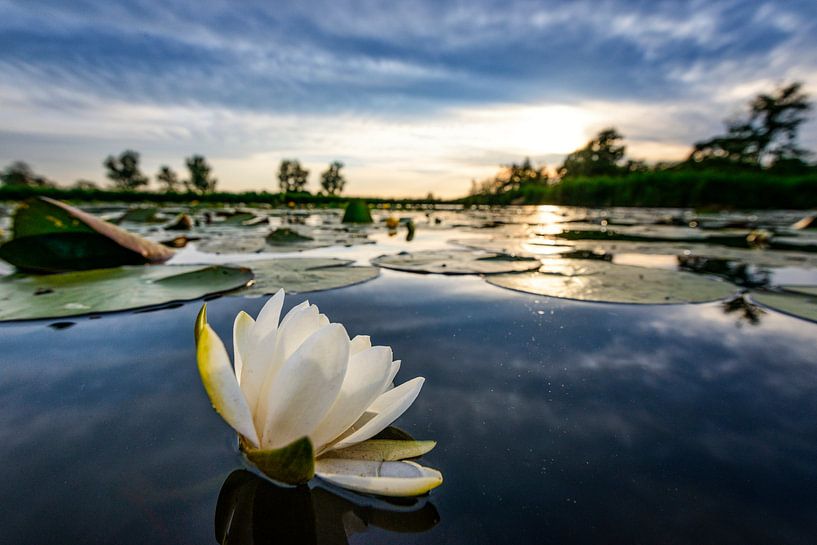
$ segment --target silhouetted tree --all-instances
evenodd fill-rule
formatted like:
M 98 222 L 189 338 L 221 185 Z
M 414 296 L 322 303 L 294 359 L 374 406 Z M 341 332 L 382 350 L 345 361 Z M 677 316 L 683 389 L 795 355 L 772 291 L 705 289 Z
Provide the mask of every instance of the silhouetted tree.
M 211 168 L 207 163 L 204 157 L 200 155 L 195 155 L 186 159 L 186 164 L 190 173 L 190 180 L 185 182 L 187 189 L 194 192 L 203 193 L 211 192 L 215 191 L 217 180 L 211 176 Z
M 281 193 L 296 192 L 304 192 L 309 171 L 302 168 L 300 162 L 296 160 L 285 159 L 281 161 L 278 174 L 279 185 Z
M 503 192 L 517 189 L 526 184 L 531 184 L 546 183 L 548 179 L 547 171 L 545 166 L 537 167 L 532 164 L 529 158 L 526 157 L 521 164 L 514 163 L 504 166 L 504 170 L 496 177 L 497 185 L 497 192 Z
M 89 180 L 83 179 L 79 179 L 74 182 L 72 188 L 80 190 L 99 190 L 99 186 L 94 182 Z
M 624 138 L 614 127 L 600 131 L 597 136 L 588 142 L 586 146 L 569 154 L 558 172 L 561 177 L 616 175 L 626 172 L 626 167 L 624 163 L 625 147 L 621 142 Z
M 12 186 L 45 187 L 53 187 L 55 184 L 43 176 L 35 174 L 30 166 L 26 163 L 22 161 L 16 161 L 7 166 L 0 175 L 0 181 L 3 185 Z
M 807 151 L 797 146 L 797 133 L 800 126 L 807 118 L 807 114 L 812 106 L 802 88 L 802 83 L 796 82 L 778 88 L 771 94 L 760 94 L 749 103 L 749 111 L 745 118 L 726 122 L 727 134 L 696 143 L 686 163 L 712 167 L 733 167 L 755 169 L 771 166 L 778 164 L 782 166 L 807 166 L 803 160 L 808 155 Z
M 161 166 L 156 176 L 156 180 L 165 192 L 176 192 L 182 187 L 182 183 L 179 179 L 177 173 L 167 166 Z
M 148 178 L 141 173 L 138 165 L 140 156 L 138 152 L 131 150 L 126 150 L 120 154 L 118 158 L 109 155 L 102 164 L 108 169 L 107 176 L 113 183 L 115 188 L 125 190 L 135 190 L 148 184 Z
M 346 184 L 346 180 L 340 171 L 344 164 L 339 161 L 334 161 L 329 166 L 321 175 L 321 187 L 328 195 L 337 195 L 342 192 Z

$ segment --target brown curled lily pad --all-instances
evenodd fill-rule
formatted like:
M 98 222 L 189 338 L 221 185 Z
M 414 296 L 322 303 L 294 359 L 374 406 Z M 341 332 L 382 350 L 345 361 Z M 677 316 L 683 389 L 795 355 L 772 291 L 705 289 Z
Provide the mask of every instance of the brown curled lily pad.
M 434 251 L 402 252 L 398 254 L 380 256 L 372 260 L 372 264 L 385 268 L 409 272 L 445 274 L 453 275 L 482 274 L 488 275 L 535 270 L 541 266 L 540 260 L 528 257 L 520 257 L 503 254 L 464 250 L 441 250 Z
M 615 264 L 600 260 L 560 259 L 547 259 L 541 271 L 516 274 L 506 274 L 487 277 L 486 281 L 497 286 L 524 292 L 555 297 L 588 301 L 622 303 L 659 304 L 704 302 L 723 299 L 734 294 L 737 288 L 729 283 L 693 273 Z
M 43 273 L 73 271 L 116 266 L 164 262 L 174 254 L 172 250 L 160 244 L 147 240 L 83 211 L 56 200 L 41 197 L 21 203 L 15 212 L 12 230 L 13 239 L 0 246 L 0 257 L 23 271 Z
M 812 321 L 817 322 L 817 296 L 802 292 L 799 293 L 792 291 L 792 287 L 787 287 L 787 292 L 755 291 L 751 292 L 751 299 L 755 302 L 768 308 L 799 318 Z
M 15 274 L 0 278 L 0 321 L 38 319 L 99 313 L 157 306 L 175 302 L 193 300 L 210 294 L 226 292 L 248 284 L 253 278 L 252 272 L 247 268 L 219 266 L 183 266 L 162 265 L 123 267 L 46 275 L 31 275 Z
M 261 295 L 274 293 L 281 288 L 290 293 L 299 293 L 340 288 L 368 281 L 379 276 L 379 271 L 376 267 L 366 266 L 353 266 L 352 261 L 333 258 L 283 258 L 244 262 L 240 264 L 251 269 L 255 276 L 254 284 L 241 291 L 240 295 Z

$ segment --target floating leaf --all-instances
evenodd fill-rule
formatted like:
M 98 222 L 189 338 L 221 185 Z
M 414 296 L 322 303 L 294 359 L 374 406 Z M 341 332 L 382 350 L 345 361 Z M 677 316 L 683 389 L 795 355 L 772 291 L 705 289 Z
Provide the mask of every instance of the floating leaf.
M 201 240 L 196 242 L 196 247 L 199 251 L 216 254 L 229 253 L 257 253 L 262 251 L 267 247 L 264 238 L 260 236 L 219 235 L 208 239 Z
M 539 238 L 518 238 L 505 237 L 501 238 L 473 238 L 448 240 L 448 243 L 467 248 L 514 256 L 527 256 L 531 257 L 545 255 L 553 255 L 573 251 L 573 246 L 556 245 L 550 241 Z
M 117 225 L 124 222 L 143 223 L 156 222 L 161 220 L 157 216 L 158 208 L 154 207 L 135 207 L 128 210 L 116 220 Z
M 236 212 L 226 216 L 224 220 L 218 223 L 219 225 L 236 226 L 253 226 L 258 225 L 267 221 L 267 218 L 256 215 L 250 212 Z
M 771 309 L 803 319 L 817 322 L 817 297 L 811 295 L 795 293 L 780 293 L 764 291 L 752 291 L 751 296 L 752 300 Z
M 59 272 L 148 263 L 164 262 L 174 254 L 172 250 L 160 244 L 145 239 L 78 209 L 52 199 L 41 197 L 20 204 L 15 214 L 13 228 L 14 238 L 0 247 L 0 257 L 24 271 L 37 272 Z
M 312 237 L 302 235 L 292 229 L 283 227 L 273 230 L 266 238 L 266 242 L 274 245 L 277 244 L 292 244 L 301 243 L 307 241 L 314 241 Z
M 525 257 L 517 257 L 508 255 L 465 250 L 442 250 L 436 251 L 402 252 L 398 254 L 380 256 L 372 260 L 372 264 L 386 268 L 410 272 L 446 274 L 495 274 L 535 270 L 541 266 L 541 262 L 537 259 Z
M 173 302 L 197 299 L 205 295 L 233 290 L 249 283 L 253 277 L 251 271 L 245 268 L 218 266 L 180 266 L 164 265 L 125 267 L 39 276 L 16 274 L 0 278 L 0 321 L 51 318 L 149 307 Z
M 817 286 L 795 285 L 784 285 L 780 287 L 787 291 L 810 296 L 817 297 Z
M 395 461 L 422 456 L 432 450 L 437 442 L 433 441 L 395 440 L 371 439 L 346 448 L 327 452 L 323 457 L 328 458 L 337 458 L 376 461 Z
M 240 293 L 244 295 L 259 295 L 275 293 L 280 287 L 291 293 L 298 293 L 338 288 L 360 283 L 376 278 L 379 274 L 378 268 L 367 266 L 351 266 L 352 261 L 332 258 L 284 258 L 278 259 L 242 262 L 242 266 L 250 267 L 255 275 L 255 283 Z
M 284 447 L 277 449 L 254 449 L 242 440 L 241 447 L 249 461 L 267 476 L 274 480 L 288 484 L 301 484 L 310 480 L 315 473 L 313 445 L 306 436 Z
M 563 298 L 604 302 L 654 304 L 669 303 L 700 302 L 722 299 L 734 294 L 736 288 L 729 283 L 690 273 L 625 265 L 617 265 L 601 260 L 547 259 L 541 272 L 488 276 L 485 281 L 498 286 L 524 292 Z
M 373 222 L 369 208 L 365 201 L 358 199 L 348 201 L 342 221 L 344 223 L 371 223 Z

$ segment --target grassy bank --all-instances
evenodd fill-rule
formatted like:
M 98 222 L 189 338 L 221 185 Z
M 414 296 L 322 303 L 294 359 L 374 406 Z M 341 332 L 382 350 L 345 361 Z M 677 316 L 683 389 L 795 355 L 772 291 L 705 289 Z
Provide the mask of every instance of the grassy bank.
M 302 204 L 310 204 L 318 206 L 344 206 L 352 197 L 343 196 L 315 195 L 307 193 L 291 193 L 243 192 L 239 193 L 223 192 L 215 192 L 202 194 L 186 192 L 182 193 L 172 193 L 141 191 L 125 191 L 94 189 L 78 189 L 18 186 L 0 186 L 0 201 L 15 201 L 37 196 L 46 196 L 61 200 L 85 202 L 113 202 L 173 204 L 201 203 L 243 205 L 256 205 L 263 204 L 275 206 L 282 206 L 289 203 Z M 404 199 L 364 198 L 371 204 L 386 204 L 403 205 L 426 204 L 437 202 L 424 199 Z
M 556 204 L 594 207 L 629 206 L 747 209 L 781 208 L 794 209 L 817 208 L 817 174 L 797 176 L 783 176 L 760 172 L 735 173 L 715 171 L 656 171 L 613 177 L 570 178 L 550 185 L 538 184 L 525 184 L 504 193 L 470 196 L 459 201 L 468 204 Z

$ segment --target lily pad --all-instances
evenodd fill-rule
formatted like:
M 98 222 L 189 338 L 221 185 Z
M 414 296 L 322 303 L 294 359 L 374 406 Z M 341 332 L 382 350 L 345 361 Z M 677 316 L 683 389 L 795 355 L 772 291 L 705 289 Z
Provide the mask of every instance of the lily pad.
M 734 294 L 736 287 L 728 283 L 692 273 L 614 264 L 601 260 L 547 259 L 541 271 L 516 274 L 506 274 L 487 277 L 486 281 L 497 286 L 524 292 L 555 297 L 588 301 L 623 303 L 655 304 L 703 302 L 721 299 Z
M 16 274 L 0 278 L 0 321 L 38 319 L 90 314 L 156 306 L 173 302 L 193 300 L 210 294 L 233 290 L 249 283 L 253 277 L 252 272 L 245 268 L 218 266 L 183 266 L 161 265 L 111 268 L 40 276 Z
M 499 238 L 473 238 L 448 240 L 448 243 L 467 248 L 515 256 L 528 256 L 532 257 L 546 255 L 553 255 L 573 251 L 573 246 L 556 245 L 550 241 L 539 238 L 520 238 L 503 237 Z
M 311 237 L 303 235 L 292 229 L 283 227 L 275 230 L 266 236 L 266 241 L 271 244 L 295 244 L 315 240 Z
M 242 295 L 261 295 L 274 293 L 282 287 L 289 293 L 298 293 L 332 289 L 362 283 L 377 277 L 380 271 L 375 267 L 367 266 L 351 266 L 352 261 L 332 258 L 284 258 L 270 260 L 248 261 L 241 264 L 252 269 L 255 276 L 255 283 L 241 292 Z
M 787 291 L 810 296 L 817 297 L 817 286 L 797 285 L 784 285 L 780 287 Z
M 751 296 L 752 300 L 768 308 L 803 319 L 817 322 L 817 297 L 810 295 L 798 293 L 781 293 L 765 291 L 752 291 Z
M 199 251 L 216 254 L 229 253 L 257 253 L 263 251 L 266 246 L 263 236 L 240 236 L 220 235 L 207 239 L 201 240 L 196 242 L 196 247 Z
M 145 239 L 62 202 L 43 197 L 21 203 L 14 216 L 13 231 L 14 237 L 0 247 L 0 257 L 24 271 L 35 272 L 62 272 L 148 263 L 164 262 L 174 254 L 172 250 L 160 244 Z
M 218 223 L 218 225 L 229 226 L 240 226 L 238 227 L 255 226 L 267 221 L 267 218 L 261 216 L 257 216 L 250 212 L 236 212 L 226 216 L 224 220 Z
M 462 274 L 496 274 L 536 270 L 541 266 L 541 262 L 537 259 L 525 257 L 517 257 L 505 254 L 490 253 L 466 250 L 441 250 L 435 251 L 402 252 L 397 254 L 379 256 L 372 260 L 372 264 L 385 268 L 409 272 L 445 274 L 453 275 Z
M 437 443 L 434 441 L 370 439 L 361 443 L 342 449 L 330 451 L 323 456 L 327 458 L 336 458 L 375 461 L 395 461 L 419 457 L 431 451 Z
M 157 218 L 158 208 L 154 207 L 135 207 L 128 210 L 118 218 L 116 219 L 115 223 L 119 224 L 124 222 L 143 223 L 148 223 L 160 221 L 160 218 Z

